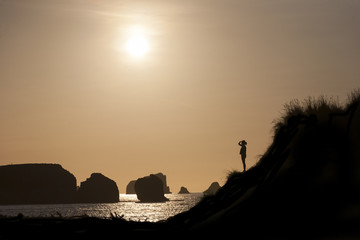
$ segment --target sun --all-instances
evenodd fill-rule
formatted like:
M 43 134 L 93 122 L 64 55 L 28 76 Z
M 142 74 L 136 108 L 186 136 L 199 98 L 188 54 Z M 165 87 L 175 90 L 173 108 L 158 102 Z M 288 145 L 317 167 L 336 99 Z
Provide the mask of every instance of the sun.
M 127 41 L 125 47 L 126 50 L 129 55 L 136 58 L 143 57 L 148 53 L 149 49 L 149 44 L 145 34 L 144 33 L 144 32 L 139 29 L 135 29 L 131 32 L 130 36 Z
M 133 36 L 129 38 L 126 45 L 126 49 L 129 54 L 134 57 L 142 57 L 149 51 L 148 42 L 146 38 L 142 36 Z

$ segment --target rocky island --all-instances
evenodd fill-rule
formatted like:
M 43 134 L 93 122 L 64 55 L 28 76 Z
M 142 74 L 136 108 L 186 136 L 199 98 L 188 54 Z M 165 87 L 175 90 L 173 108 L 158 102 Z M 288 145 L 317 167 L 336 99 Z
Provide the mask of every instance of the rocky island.
M 63 168 L 58 164 L 20 164 L 16 165 L 12 165 L 0 166 L 0 204 L 42 204 L 69 203 L 74 202 L 76 191 L 76 179 L 73 174 Z
M 163 186 L 164 194 L 169 194 L 171 193 L 170 188 L 167 184 L 167 178 L 164 174 L 160 172 L 161 173 L 154 174 L 152 174 L 156 176 L 163 182 Z M 126 194 L 135 194 L 135 184 L 136 180 L 131 180 L 126 187 Z
M 112 180 L 106 177 L 100 173 L 93 173 L 90 178 L 85 181 L 81 183 L 76 195 L 76 201 L 83 203 L 112 203 L 119 202 L 119 191 L 116 183 Z
M 136 180 L 131 180 L 133 181 L 130 181 L 126 187 L 126 194 L 136 194 L 135 189 L 135 184 Z
M 21 164 L 0 166 L 0 204 L 4 205 L 21 204 L 53 204 L 76 203 L 89 203 L 100 202 L 107 203 L 119 201 L 119 192 L 115 182 L 99 173 L 94 173 L 84 182 L 82 182 L 78 190 L 77 189 L 75 176 L 58 164 L 35 164 Z
M 167 176 L 160 172 L 161 173 L 153 174 L 160 179 L 163 183 L 164 194 L 171 194 L 170 188 L 167 184 Z
M 170 200 L 168 199 L 164 196 L 164 191 L 163 182 L 160 178 L 153 174 L 150 175 L 142 178 L 137 179 L 135 183 L 135 191 L 137 195 L 137 198 L 142 202 L 162 202 Z
M 180 189 L 181 190 L 177 193 L 180 194 L 189 194 L 190 193 L 187 188 L 182 186 Z

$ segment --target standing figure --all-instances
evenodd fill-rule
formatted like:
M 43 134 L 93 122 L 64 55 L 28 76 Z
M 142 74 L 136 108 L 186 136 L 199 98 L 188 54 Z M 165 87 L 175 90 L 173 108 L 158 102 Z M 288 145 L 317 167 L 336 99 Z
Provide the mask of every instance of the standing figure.
M 246 157 L 246 148 L 247 142 L 244 140 L 240 141 L 238 144 L 240 147 L 241 145 L 240 153 L 243 165 L 243 169 L 245 169 L 242 171 L 246 171 L 246 165 L 245 161 Z

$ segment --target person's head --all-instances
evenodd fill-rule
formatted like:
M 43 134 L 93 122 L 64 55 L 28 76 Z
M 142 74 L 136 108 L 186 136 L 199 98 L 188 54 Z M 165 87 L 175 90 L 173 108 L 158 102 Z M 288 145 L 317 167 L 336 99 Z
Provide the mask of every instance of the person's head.
M 247 145 L 247 142 L 244 140 L 241 141 L 242 145 Z

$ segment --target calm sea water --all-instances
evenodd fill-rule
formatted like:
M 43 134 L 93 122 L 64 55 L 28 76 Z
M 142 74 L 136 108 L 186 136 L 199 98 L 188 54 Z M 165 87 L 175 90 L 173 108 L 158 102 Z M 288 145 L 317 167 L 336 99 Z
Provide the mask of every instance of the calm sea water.
M 201 200 L 203 193 L 193 193 L 189 194 L 164 194 L 170 201 L 159 203 L 140 203 L 135 194 L 120 194 L 120 202 L 116 203 L 90 204 L 60 204 L 38 205 L 6 205 L 0 206 L 0 215 L 5 216 L 16 216 L 20 213 L 27 217 L 37 217 L 60 216 L 65 217 L 90 216 L 104 218 L 110 218 L 112 214 L 116 216 L 123 216 L 123 218 L 127 220 L 157 222 L 155 221 L 164 220 L 179 213 L 186 211 L 195 205 Z

